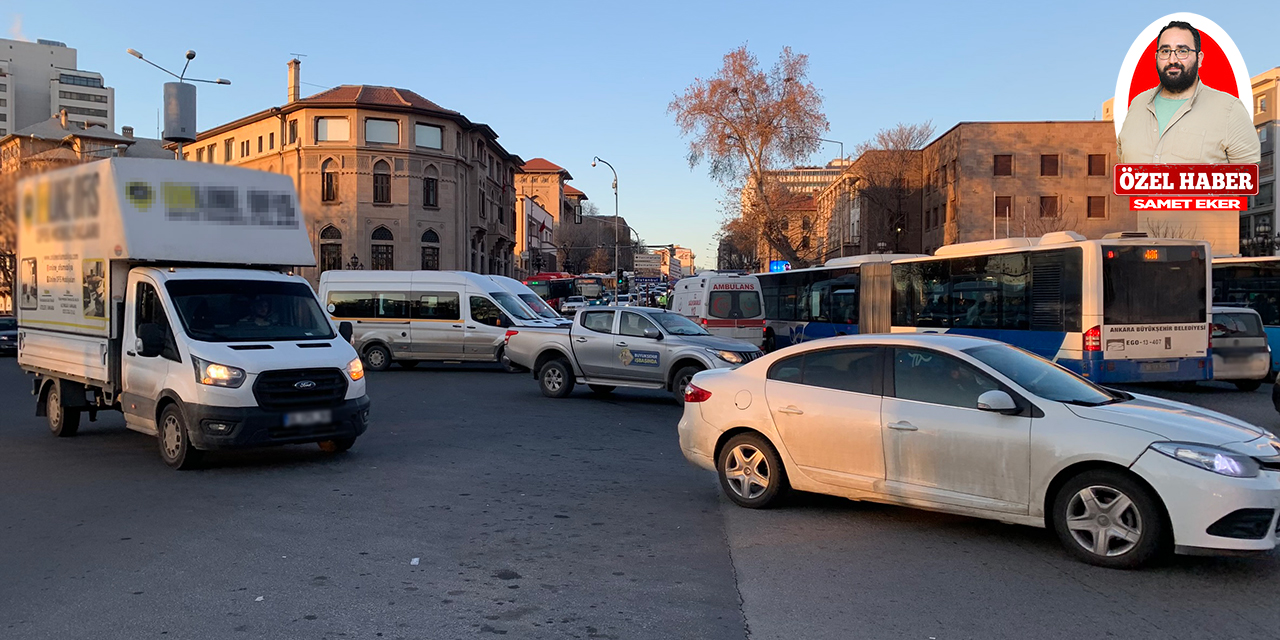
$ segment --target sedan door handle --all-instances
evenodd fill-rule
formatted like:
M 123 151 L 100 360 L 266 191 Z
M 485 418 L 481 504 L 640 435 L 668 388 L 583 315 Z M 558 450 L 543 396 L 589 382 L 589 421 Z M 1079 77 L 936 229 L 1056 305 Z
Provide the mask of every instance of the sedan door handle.
M 887 424 L 887 428 L 902 431 L 917 431 L 919 428 L 910 423 L 905 421 L 900 421 Z
M 791 415 L 803 415 L 804 413 L 802 410 L 794 406 L 786 406 L 778 409 L 778 412 L 781 413 Z

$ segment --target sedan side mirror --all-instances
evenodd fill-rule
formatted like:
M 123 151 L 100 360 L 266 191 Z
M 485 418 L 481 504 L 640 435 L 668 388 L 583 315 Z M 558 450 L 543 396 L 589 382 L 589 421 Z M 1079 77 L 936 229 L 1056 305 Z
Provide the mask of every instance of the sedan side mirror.
M 977 401 L 977 408 L 980 410 L 989 411 L 1009 415 L 1017 414 L 1021 411 L 1012 398 L 1008 393 L 1002 390 L 991 390 L 981 394 Z
M 145 323 L 138 326 L 137 333 L 138 341 L 137 350 L 139 356 L 150 358 L 159 356 L 164 352 L 165 344 L 165 334 L 163 329 L 158 324 L 152 323 Z
M 662 335 L 658 329 L 651 327 L 644 329 L 643 334 L 645 338 L 657 340 L 662 340 Z
M 343 339 L 349 343 L 352 341 L 353 333 L 353 324 L 349 321 L 344 321 L 339 323 L 338 328 L 338 333 Z

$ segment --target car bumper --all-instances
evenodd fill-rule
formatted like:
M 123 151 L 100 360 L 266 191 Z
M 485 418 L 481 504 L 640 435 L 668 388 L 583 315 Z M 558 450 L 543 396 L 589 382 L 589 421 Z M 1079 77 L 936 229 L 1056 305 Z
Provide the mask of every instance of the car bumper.
M 678 435 L 681 449 L 686 459 L 696 466 L 709 470 L 715 470 L 714 450 L 716 442 L 720 434 L 714 427 L 702 419 L 701 409 L 699 403 L 685 403 L 684 412 L 678 425 Z
M 367 430 L 370 401 L 367 396 L 346 400 L 340 405 L 331 408 L 332 420 L 326 423 L 302 426 L 285 426 L 285 415 L 290 412 L 269 410 L 256 407 L 229 407 L 189 404 L 184 407 L 185 416 L 191 428 L 191 439 L 196 448 L 204 450 L 233 449 L 316 442 L 337 439 L 358 437 Z M 214 425 L 230 425 L 230 429 L 220 433 Z
M 1131 469 L 1154 487 L 1165 505 L 1172 527 L 1176 552 L 1195 555 L 1264 552 L 1274 549 L 1277 543 L 1277 515 L 1280 511 L 1280 472 L 1262 471 L 1257 478 L 1231 478 L 1194 467 L 1149 449 L 1132 465 Z M 1208 530 L 1216 524 L 1244 509 L 1271 510 L 1271 516 L 1261 537 L 1239 537 L 1209 534 Z
M 1213 358 L 1213 375 L 1215 380 L 1259 380 L 1267 377 L 1270 372 L 1270 354 L 1266 352 L 1261 352 L 1242 357 L 1225 357 L 1214 353 Z

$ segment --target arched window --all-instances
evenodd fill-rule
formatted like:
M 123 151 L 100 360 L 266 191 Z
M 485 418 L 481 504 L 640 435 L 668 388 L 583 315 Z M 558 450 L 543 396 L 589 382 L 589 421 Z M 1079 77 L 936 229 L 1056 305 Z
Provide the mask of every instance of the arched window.
M 373 199 L 374 203 L 391 203 L 391 174 L 390 165 L 384 160 L 380 160 L 374 165 L 373 172 Z
M 426 170 L 423 180 L 423 208 L 429 208 L 438 207 L 439 186 L 438 171 L 434 165 L 429 165 Z
M 331 159 L 326 159 L 322 164 L 321 170 L 322 184 L 322 201 L 327 202 L 337 201 L 338 196 L 338 180 L 337 167 L 335 161 Z
M 422 234 L 421 239 L 422 244 L 421 251 L 421 270 L 440 270 L 440 249 L 439 245 L 440 241 L 439 236 L 434 230 L 428 229 Z
M 390 230 L 380 225 L 371 234 L 372 243 L 371 248 L 371 269 L 376 270 L 394 270 L 394 235 Z
M 342 269 L 342 233 L 335 227 L 329 224 L 320 231 L 320 272 Z

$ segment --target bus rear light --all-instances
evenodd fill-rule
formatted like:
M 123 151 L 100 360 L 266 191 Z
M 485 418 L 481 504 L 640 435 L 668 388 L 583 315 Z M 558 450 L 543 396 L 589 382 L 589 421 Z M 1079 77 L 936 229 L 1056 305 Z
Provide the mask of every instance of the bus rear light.
M 1090 351 L 1101 351 L 1101 330 L 1100 326 L 1095 326 L 1084 333 L 1083 340 L 1083 350 L 1087 352 Z

